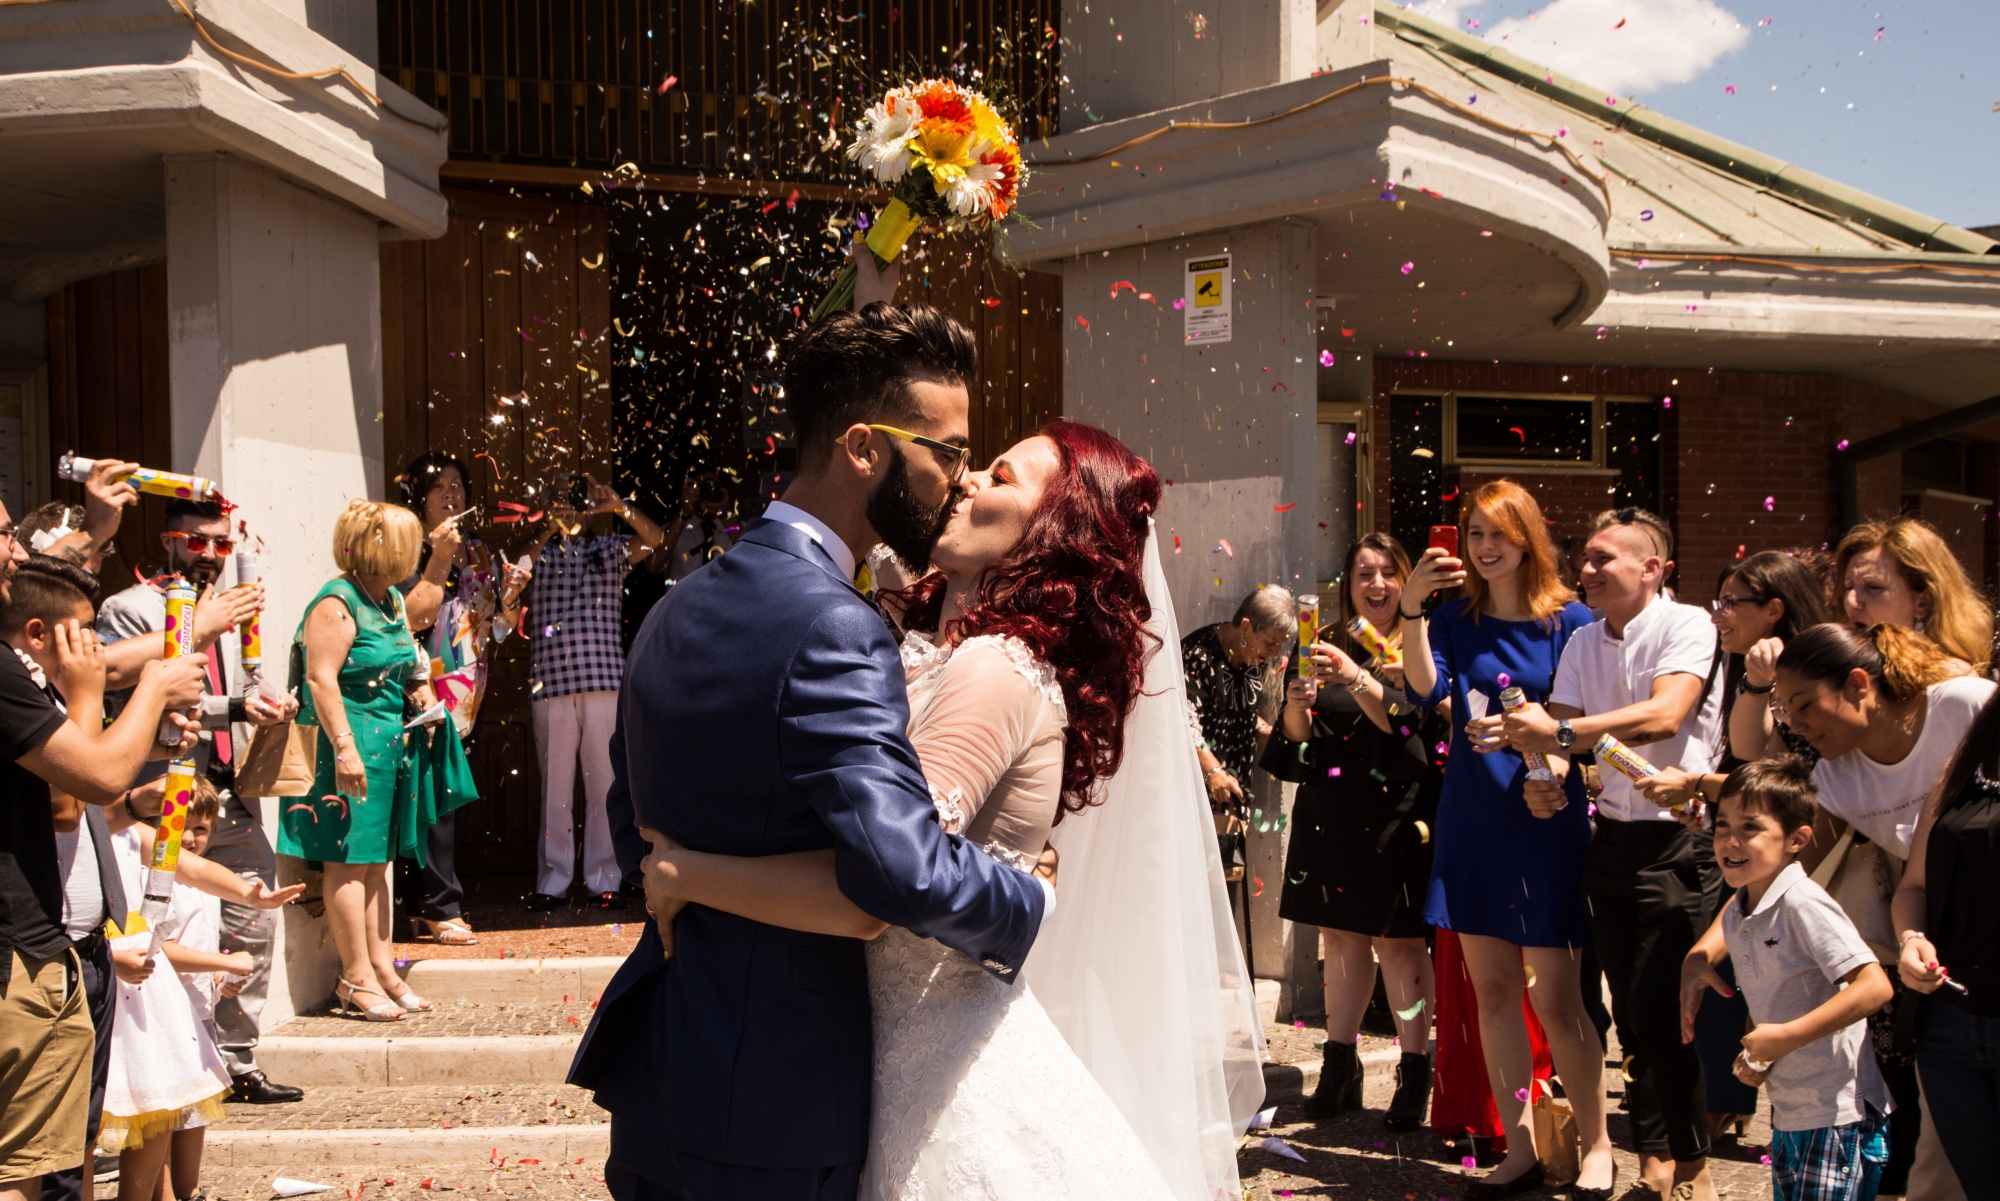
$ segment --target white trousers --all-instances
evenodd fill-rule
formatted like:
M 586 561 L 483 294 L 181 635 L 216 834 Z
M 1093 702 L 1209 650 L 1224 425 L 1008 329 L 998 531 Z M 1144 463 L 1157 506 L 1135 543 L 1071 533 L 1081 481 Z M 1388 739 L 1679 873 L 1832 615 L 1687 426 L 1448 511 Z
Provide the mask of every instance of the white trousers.
M 573 803 L 575 769 L 580 754 L 586 803 L 583 850 L 585 885 L 590 893 L 616 892 L 621 884 L 606 815 L 606 798 L 612 777 L 609 743 L 615 727 L 617 692 L 592 691 L 532 702 L 531 711 L 543 783 L 541 837 L 536 892 L 558 896 L 565 894 L 575 874 Z

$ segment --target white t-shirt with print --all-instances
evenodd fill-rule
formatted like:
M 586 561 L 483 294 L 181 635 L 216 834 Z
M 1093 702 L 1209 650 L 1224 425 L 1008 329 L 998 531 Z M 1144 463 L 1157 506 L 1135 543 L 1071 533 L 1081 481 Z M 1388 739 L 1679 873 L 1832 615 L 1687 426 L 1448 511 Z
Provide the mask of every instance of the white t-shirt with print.
M 1722 686 L 1716 656 L 1718 634 L 1708 615 L 1701 609 L 1659 596 L 1627 624 L 1622 638 L 1613 637 L 1604 619 L 1578 630 L 1565 649 L 1550 696 L 1550 703 L 1574 707 L 1586 715 L 1600 715 L 1650 700 L 1657 677 L 1684 673 L 1705 681 L 1714 669 L 1716 678 L 1702 704 L 1686 718 L 1672 737 L 1633 748 L 1655 767 L 1674 766 L 1695 774 L 1710 771 L 1718 761 L 1722 735 Z M 1625 821 L 1674 821 L 1674 814 L 1650 802 L 1623 773 L 1600 763 L 1602 792 L 1596 803 L 1599 817 Z M 1573 750 L 1590 750 L 1580 743 Z
M 1959 747 L 1978 712 L 1997 689 L 1993 682 L 1970 676 L 1943 681 L 1927 689 L 1927 715 L 1916 747 L 1898 763 L 1878 764 L 1856 747 L 1835 759 L 1822 759 L 1813 772 L 1820 805 L 1899 858 L 1907 858 L 1922 806 Z

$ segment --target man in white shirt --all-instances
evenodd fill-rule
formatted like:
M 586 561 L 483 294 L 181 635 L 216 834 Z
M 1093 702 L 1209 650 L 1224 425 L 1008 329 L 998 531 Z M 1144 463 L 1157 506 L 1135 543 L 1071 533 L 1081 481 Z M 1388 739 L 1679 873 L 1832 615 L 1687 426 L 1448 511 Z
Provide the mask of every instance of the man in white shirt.
M 1595 833 L 1583 874 L 1595 950 L 1609 985 L 1621 1045 L 1627 1053 L 1628 1099 L 1644 1182 L 1672 1201 L 1716 1201 L 1706 1162 L 1710 1141 L 1702 1066 L 1694 1045 L 1681 1043 L 1677 993 L 1681 962 L 1715 914 L 1722 886 L 1708 835 L 1684 827 L 1611 765 L 1600 760 Z M 1605 616 L 1573 636 L 1561 660 L 1547 711 L 1536 705 L 1503 721 L 1508 746 L 1567 757 L 1590 749 L 1608 733 L 1657 765 L 1700 774 L 1715 767 L 1722 750 L 1722 654 L 1708 614 L 1661 594 L 1673 571 L 1671 530 L 1656 514 L 1630 507 L 1598 515 L 1580 571 L 1586 602 Z M 1529 808 L 1546 817 L 1565 802 L 1559 786 L 1528 782 Z

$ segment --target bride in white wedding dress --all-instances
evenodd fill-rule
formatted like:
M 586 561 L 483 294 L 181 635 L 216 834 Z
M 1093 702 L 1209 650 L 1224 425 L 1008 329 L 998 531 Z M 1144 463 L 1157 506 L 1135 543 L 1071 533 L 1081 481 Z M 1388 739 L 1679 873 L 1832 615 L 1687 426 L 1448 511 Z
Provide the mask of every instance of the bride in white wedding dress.
M 1221 877 L 1181 713 L 1173 623 L 1148 532 L 1160 485 L 1152 469 L 1105 432 L 1059 421 L 971 476 L 932 554 L 939 571 L 900 595 L 907 635 L 903 648 L 911 714 L 908 730 L 944 827 L 1019 870 L 1031 871 L 1051 838 L 1063 849 L 1065 885 L 1019 984 L 1002 982 L 965 955 L 899 927 L 882 930 L 866 948 L 875 1054 L 871 1150 L 859 1195 L 880 1201 L 1116 1195 L 1154 1201 L 1203 1201 L 1237 1192 L 1234 1145 L 1261 1098 L 1260 1038 L 1226 903 L 1216 912 Z M 670 848 L 679 898 L 802 929 L 848 903 L 833 884 L 831 852 L 743 860 Z M 1134 856 L 1084 834 L 1116 802 Z M 1117 953 L 1138 982 L 1106 978 Z M 1059 1000 L 1060 1027 L 1038 997 L 1045 987 Z M 1178 752 L 1188 773 L 1160 770 Z

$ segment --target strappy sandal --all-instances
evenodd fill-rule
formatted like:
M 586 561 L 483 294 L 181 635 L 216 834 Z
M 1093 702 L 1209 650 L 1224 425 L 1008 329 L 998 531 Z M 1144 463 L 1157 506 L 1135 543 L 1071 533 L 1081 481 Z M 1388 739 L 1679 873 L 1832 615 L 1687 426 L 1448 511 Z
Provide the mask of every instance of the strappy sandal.
M 479 939 L 462 917 L 438 920 L 420 918 L 416 919 L 421 933 L 427 933 L 432 940 L 440 945 L 455 946 L 466 946 L 477 945 Z
M 341 1005 L 340 1012 L 345 1015 L 351 1012 L 364 1020 L 376 1022 L 393 1022 L 403 1020 L 404 1008 L 387 998 L 387 994 L 378 988 L 357 984 L 341 979 L 336 986 L 335 994 Z M 353 999 L 357 993 L 382 996 L 386 999 L 382 1005 L 365 1006 Z
M 434 1004 L 407 988 L 400 994 L 385 994 L 401 1009 L 406 1012 L 428 1012 L 434 1010 Z

